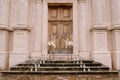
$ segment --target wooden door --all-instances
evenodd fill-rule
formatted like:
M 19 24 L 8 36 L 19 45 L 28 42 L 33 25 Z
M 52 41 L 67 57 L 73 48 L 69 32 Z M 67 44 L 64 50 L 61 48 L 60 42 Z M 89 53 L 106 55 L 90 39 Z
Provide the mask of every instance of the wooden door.
M 72 28 L 73 24 L 72 26 L 73 19 L 72 21 L 72 6 L 64 6 L 58 5 L 60 6 L 49 6 L 48 15 L 49 15 L 48 18 L 49 16 L 48 25 L 49 25 L 48 28 L 48 52 L 51 53 L 71 53 L 73 52 L 73 48 L 72 41 L 73 41 L 72 36 L 73 33 Z

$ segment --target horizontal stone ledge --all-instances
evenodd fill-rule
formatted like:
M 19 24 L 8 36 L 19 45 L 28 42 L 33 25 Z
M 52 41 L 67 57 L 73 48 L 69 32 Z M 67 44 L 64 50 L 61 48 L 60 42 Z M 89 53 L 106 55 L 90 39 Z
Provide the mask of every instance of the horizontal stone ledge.
M 29 27 L 12 27 L 13 30 L 25 30 L 30 31 L 32 29 Z
M 109 28 L 105 27 L 92 27 L 90 30 L 90 31 L 99 30 L 109 31 L 120 30 L 120 27 L 107 27 Z
M 13 31 L 13 29 L 8 27 L 0 27 L 0 30 L 11 31 Z
M 118 30 L 120 30 L 120 26 L 116 27 L 115 28 L 114 26 L 110 28 L 109 31 Z
M 96 30 L 108 30 L 108 28 L 106 27 L 93 27 L 89 30 L 91 31 Z
M 9 27 L 9 25 L 5 24 L 0 24 L 0 27 Z

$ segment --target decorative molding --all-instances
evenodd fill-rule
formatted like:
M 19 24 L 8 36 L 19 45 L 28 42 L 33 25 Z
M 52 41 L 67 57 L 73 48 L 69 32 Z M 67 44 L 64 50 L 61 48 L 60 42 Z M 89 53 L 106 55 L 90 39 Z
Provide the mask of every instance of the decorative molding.
M 13 31 L 11 27 L 9 27 L 9 25 L 4 24 L 0 24 L 0 30 L 11 31 Z
M 14 31 L 10 28 L 8 27 L 0 27 L 0 30 L 10 31 Z
M 116 25 L 112 25 L 111 30 L 120 30 L 120 24 Z
M 18 27 L 29 27 L 29 25 L 23 24 L 17 24 Z
M 31 30 L 30 27 L 13 27 L 13 30 L 25 30 L 30 31 Z
M 91 26 L 96 27 L 107 27 L 106 24 L 102 23 L 98 23 L 100 24 L 94 24 Z
M 35 3 L 41 3 L 43 1 L 41 0 L 35 0 Z
M 106 27 L 93 27 L 90 29 L 91 31 L 96 30 L 108 30 L 108 28 Z
M 86 0 L 77 0 L 81 3 L 85 3 Z
M 0 27 L 8 27 L 8 25 L 4 24 L 0 24 Z
M 16 27 L 12 27 L 14 31 L 15 30 L 26 30 L 30 31 L 31 30 L 29 26 L 25 24 L 17 24 L 17 26 Z

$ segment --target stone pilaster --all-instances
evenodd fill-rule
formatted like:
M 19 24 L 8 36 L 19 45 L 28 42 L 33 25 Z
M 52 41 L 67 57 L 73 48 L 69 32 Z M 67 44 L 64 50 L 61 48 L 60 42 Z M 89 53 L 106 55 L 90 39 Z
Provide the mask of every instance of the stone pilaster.
M 0 27 L 7 27 L 8 25 L 9 13 L 10 1 L 8 0 L 0 0 Z
M 113 43 L 112 41 L 113 45 L 113 52 L 112 54 L 113 56 L 112 55 L 113 59 L 114 68 L 119 70 L 120 68 L 120 4 L 119 6 L 120 0 L 111 0 L 111 7 L 112 21 L 112 39 Z
M 42 46 L 42 1 L 40 0 L 36 0 L 33 2 L 34 8 L 34 24 L 33 29 L 34 27 L 33 32 L 33 40 L 34 38 L 33 43 L 33 51 L 31 55 L 32 58 L 39 58 L 41 56 Z
M 48 46 L 48 43 L 47 45 L 48 41 L 48 4 L 46 0 L 43 0 L 42 4 L 43 2 L 43 8 L 42 15 L 43 13 L 42 19 L 43 23 L 42 28 L 42 55 L 47 57 L 48 53 L 48 48 L 47 50 Z
M 112 20 L 112 26 L 115 27 L 120 27 L 120 4 L 119 6 L 120 0 L 111 0 L 111 8 Z
M 87 17 L 86 13 L 87 11 L 86 0 L 79 0 L 79 56 L 86 59 L 89 59 L 89 53 L 87 49 L 87 20 L 86 15 Z
M 28 13 L 29 9 L 29 0 L 18 0 L 17 3 L 17 7 L 16 5 L 17 11 L 17 23 L 18 25 L 17 26 L 21 25 L 21 24 L 25 26 L 28 25 L 28 15 L 29 11 Z
M 10 55 L 10 66 L 11 66 L 24 61 L 29 58 L 30 53 L 29 50 L 30 52 L 29 48 L 30 44 L 29 46 L 29 34 L 30 28 L 28 23 L 29 21 L 28 22 L 29 12 L 29 1 L 31 0 L 16 0 L 18 1 L 14 0 L 16 1 L 12 3 L 12 7 L 13 6 L 15 7 L 13 11 L 15 11 L 12 13 L 16 15 L 15 16 L 14 18 L 18 18 L 17 19 L 13 19 L 14 25 L 13 23 L 14 26 L 12 26 L 13 30 L 13 46 L 12 53 Z M 15 20 L 15 23 L 14 21 Z
M 110 67 L 110 69 L 112 65 L 111 64 L 111 54 L 108 47 L 108 38 L 107 27 L 108 29 L 107 22 L 107 18 L 108 16 L 106 11 L 108 11 L 107 6 L 107 1 L 105 0 L 92 0 L 92 35 L 93 35 L 92 39 L 93 37 L 92 42 L 93 46 L 92 51 L 93 55 L 93 59 L 102 63 Z
M 107 11 L 106 0 L 92 0 L 92 21 L 93 27 L 108 27 L 106 25 L 106 21 L 107 17 L 105 16 L 107 16 L 106 11 Z
M 79 43 L 78 45 L 79 40 L 78 42 L 79 38 L 78 37 L 79 33 L 78 26 L 79 28 L 79 23 L 78 12 L 79 14 L 78 9 L 78 1 L 77 0 L 73 0 L 73 58 L 74 56 L 77 57 L 79 56 Z M 71 3 L 71 2 L 70 1 L 70 3 Z
M 8 48 L 9 44 L 8 46 L 9 42 L 9 38 L 8 40 L 9 36 L 9 32 L 5 30 L 0 30 L 0 58 L 1 60 L 0 61 L 1 65 L 0 63 L 0 68 L 4 69 L 8 68 L 8 64 L 9 60 L 8 62 L 9 57 L 8 54 L 9 54 L 8 50 L 9 46 Z
M 10 7 L 9 9 L 10 5 L 10 1 L 8 0 L 0 0 L 0 60 L 1 58 L 0 63 L 0 68 L 5 69 L 9 68 L 8 67 L 9 59 L 9 25 L 8 27 L 9 23 L 9 15 Z

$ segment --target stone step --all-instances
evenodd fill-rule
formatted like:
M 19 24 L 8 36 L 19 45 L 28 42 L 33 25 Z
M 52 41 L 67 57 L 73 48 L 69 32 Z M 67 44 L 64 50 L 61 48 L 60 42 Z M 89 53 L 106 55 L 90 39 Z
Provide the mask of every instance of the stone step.
M 105 70 L 109 70 L 109 68 L 104 66 L 100 67 L 12 67 L 10 70 L 18 71 L 16 70 L 21 71 L 36 71 L 34 70 L 41 71 L 47 71 L 45 70 L 50 71 L 55 70 L 59 71 L 62 70 L 60 71 L 65 70 L 63 71 L 67 70 L 76 71 L 81 71 L 86 70 L 91 71 L 100 70 L 98 71 Z
M 101 66 L 103 64 L 99 63 L 92 63 L 94 64 L 88 63 L 86 63 L 82 64 L 84 63 L 81 64 L 77 63 L 79 64 L 75 63 L 44 63 L 46 64 L 41 64 L 41 66 L 78 66 L 82 65 L 89 66 Z
M 118 74 L 118 71 L 3 71 L 0 73 L 7 74 Z
M 64 60 L 59 61 L 43 60 L 28 60 L 22 63 L 20 63 L 14 66 L 10 67 L 9 71 L 2 71 L 2 73 L 7 74 L 12 74 L 17 73 L 15 74 L 19 73 L 18 74 L 24 73 L 22 74 L 65 74 L 63 73 L 68 74 L 83 74 L 94 73 L 92 74 L 96 73 L 98 74 L 102 73 L 100 74 L 107 73 L 118 73 L 116 72 L 115 72 L 109 69 L 109 67 L 107 67 L 104 65 L 98 62 L 96 62 L 92 60 L 81 60 L 65 61 L 67 60 L 63 61 Z
M 37 65 L 42 66 L 102 66 L 102 64 L 97 62 L 93 62 L 95 63 L 81 63 L 83 64 L 79 63 L 41 63 L 43 64 L 37 63 L 21 63 L 16 66 L 39 66 Z
M 68 61 L 53 61 L 49 60 L 51 61 L 47 60 L 49 61 L 45 61 L 45 63 L 93 63 L 93 60 L 80 60 Z

